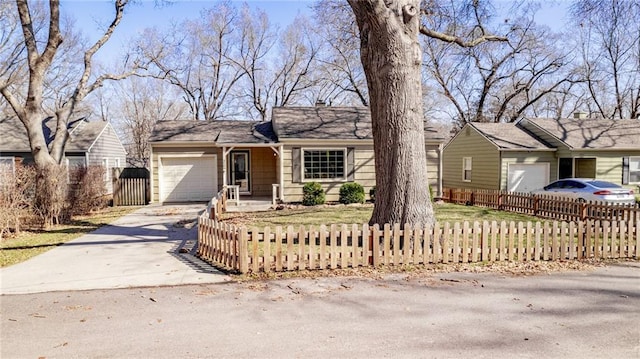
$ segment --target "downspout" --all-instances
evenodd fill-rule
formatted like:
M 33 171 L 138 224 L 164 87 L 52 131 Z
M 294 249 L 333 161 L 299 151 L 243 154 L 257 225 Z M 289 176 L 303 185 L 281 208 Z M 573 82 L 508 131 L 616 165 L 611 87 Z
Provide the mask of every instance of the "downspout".
M 149 194 L 149 203 L 154 203 L 158 201 L 155 197 L 154 184 L 155 175 L 154 177 L 153 164 L 154 164 L 153 157 L 154 157 L 153 152 L 153 147 L 154 146 L 150 145 L 149 156 L 149 170 L 150 168 L 149 174 L 150 172 L 149 185 L 150 189 Z M 159 172 L 159 168 L 158 166 L 158 170 Z
M 279 149 L 279 178 L 280 194 L 280 198 L 281 202 L 285 203 L 286 202 L 284 192 L 285 194 L 284 187 L 284 178 L 283 174 L 284 164 L 284 146 L 280 144 Z
M 443 148 L 444 146 L 441 142 L 438 146 L 438 197 L 441 198 L 443 197 L 443 156 L 442 158 L 443 152 Z
M 502 185 L 502 177 L 504 164 L 503 161 L 503 152 L 499 150 L 498 151 L 499 155 L 498 178 L 498 190 L 503 190 Z M 508 175 L 507 173 L 507 178 L 505 182 L 505 186 L 504 190 L 508 190 Z

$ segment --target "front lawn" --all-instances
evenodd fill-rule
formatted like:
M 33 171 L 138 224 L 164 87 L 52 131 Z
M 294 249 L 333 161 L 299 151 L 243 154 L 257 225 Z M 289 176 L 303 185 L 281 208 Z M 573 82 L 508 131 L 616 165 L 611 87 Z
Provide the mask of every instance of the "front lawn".
M 141 207 L 109 207 L 88 216 L 77 216 L 68 224 L 56 226 L 48 230 L 32 231 L 24 231 L 15 237 L 2 239 L 0 242 L 0 267 L 3 267 L 19 263 L 81 236 L 112 222 L 126 214 L 127 214 Z
M 373 210 L 373 205 L 353 206 L 336 205 L 330 206 L 307 207 L 274 211 L 242 213 L 238 212 L 229 212 L 222 215 L 222 221 L 234 224 L 260 228 L 268 226 L 273 228 L 279 226 L 285 227 L 291 225 L 295 227 L 312 225 L 317 226 L 321 225 L 340 224 L 367 223 Z M 540 220 L 539 218 L 508 212 L 494 210 L 485 208 L 452 204 L 434 204 L 437 222 L 490 221 L 530 221 L 535 222 Z

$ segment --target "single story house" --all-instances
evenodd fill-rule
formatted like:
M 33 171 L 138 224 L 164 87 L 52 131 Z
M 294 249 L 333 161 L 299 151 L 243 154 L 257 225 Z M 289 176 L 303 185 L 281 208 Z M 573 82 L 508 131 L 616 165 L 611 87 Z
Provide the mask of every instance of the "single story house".
M 108 193 L 112 193 L 111 168 L 126 166 L 126 151 L 110 123 L 103 121 L 89 121 L 85 119 L 79 119 L 68 124 L 69 136 L 65 148 L 65 160 L 68 167 L 79 166 L 102 165 L 105 169 L 105 182 Z M 33 163 L 33 159 L 26 130 L 18 118 L 14 117 L 5 117 L 0 119 L 0 163 L 12 169 L 19 163 L 26 164 Z M 48 144 L 52 143 L 54 132 L 53 128 L 55 124 L 53 118 L 48 118 L 43 121 L 43 127 L 45 138 Z
M 374 153 L 369 108 L 357 107 L 312 106 L 308 107 L 274 107 L 271 121 L 263 122 L 220 120 L 216 121 L 162 121 L 157 123 L 150 138 L 151 160 L 152 202 L 207 201 L 224 186 L 232 185 L 239 186 L 240 195 L 268 198 L 285 202 L 301 202 L 304 183 L 312 181 L 320 183 L 325 191 L 328 201 L 338 201 L 339 189 L 344 182 L 356 182 L 364 186 L 366 194 L 375 184 Z M 441 192 L 440 173 L 440 155 L 444 139 L 440 131 L 427 126 L 425 134 L 430 184 L 437 195 Z
M 588 119 L 576 114 L 574 118 L 557 119 L 525 118 L 515 123 L 467 123 L 443 149 L 443 187 L 454 188 L 497 189 L 518 192 L 527 192 L 540 188 L 553 181 L 564 178 L 596 178 L 631 187 L 640 185 L 640 120 L 616 120 Z

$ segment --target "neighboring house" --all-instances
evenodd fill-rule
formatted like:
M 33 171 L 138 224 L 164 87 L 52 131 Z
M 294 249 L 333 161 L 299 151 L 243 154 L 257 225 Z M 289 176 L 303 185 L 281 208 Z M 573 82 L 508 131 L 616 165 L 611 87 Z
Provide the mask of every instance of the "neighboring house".
M 151 146 L 152 202 L 207 201 L 225 185 L 238 185 L 241 195 L 256 197 L 270 197 L 276 192 L 279 200 L 286 202 L 301 202 L 304 184 L 311 181 L 320 182 L 327 195 L 327 201 L 338 201 L 339 189 L 344 182 L 356 182 L 364 186 L 366 194 L 375 184 L 374 155 L 369 108 L 316 106 L 312 107 L 286 107 L 274 108 L 271 122 L 232 121 L 162 121 L 157 123 L 150 139 Z M 427 127 L 425 134 L 430 183 L 436 196 L 440 193 L 440 155 L 444 139 L 442 133 Z
M 104 178 L 108 193 L 112 193 L 111 169 L 115 167 L 124 167 L 126 163 L 126 152 L 113 128 L 108 122 L 100 121 L 88 121 L 84 118 L 69 123 L 69 136 L 65 148 L 65 162 L 71 168 L 77 166 L 100 165 L 106 169 Z M 33 163 L 33 159 L 26 130 L 21 122 L 16 117 L 0 118 L 0 163 L 13 169 L 17 163 L 27 164 Z M 55 126 L 53 119 L 49 118 L 43 121 L 43 129 L 47 145 L 52 142 L 54 133 L 53 126 Z
M 443 153 L 443 182 L 445 187 L 458 188 L 497 189 L 520 192 L 528 192 L 542 187 L 554 180 L 573 177 L 596 178 L 624 185 L 635 186 L 640 185 L 640 120 L 610 120 L 578 118 L 568 119 L 523 119 L 516 123 L 470 123 L 464 126 L 445 147 Z

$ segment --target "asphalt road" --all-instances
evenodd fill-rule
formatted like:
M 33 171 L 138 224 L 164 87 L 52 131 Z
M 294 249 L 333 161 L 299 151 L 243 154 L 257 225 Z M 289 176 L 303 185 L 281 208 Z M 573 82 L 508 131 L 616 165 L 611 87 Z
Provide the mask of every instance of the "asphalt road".
M 238 283 L 204 284 L 168 287 L 57 292 L 1 296 L 1 358 L 375 358 L 640 358 L 640 262 L 630 262 L 584 271 L 560 272 L 523 277 L 491 273 L 443 273 L 410 279 L 396 273 L 381 280 L 337 277 L 312 279 L 291 279 Z

